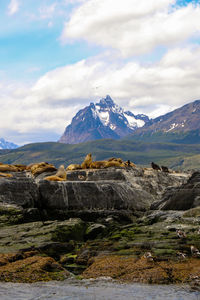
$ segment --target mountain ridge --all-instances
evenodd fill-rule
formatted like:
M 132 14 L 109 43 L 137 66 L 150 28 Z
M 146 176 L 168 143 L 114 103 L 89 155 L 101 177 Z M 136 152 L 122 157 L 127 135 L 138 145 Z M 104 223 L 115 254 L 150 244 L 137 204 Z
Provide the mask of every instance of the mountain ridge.
M 70 144 L 76 144 L 87 141 L 94 140 L 110 138 L 115 139 L 119 139 L 132 133 L 135 129 L 144 125 L 150 119 L 145 115 L 142 114 L 138 115 L 134 115 L 131 111 L 126 111 L 122 108 L 115 104 L 109 95 L 107 95 L 106 98 L 102 98 L 97 104 L 92 103 L 79 111 L 73 118 L 71 124 L 67 126 L 63 134 L 58 142 Z
M 141 128 L 135 130 L 129 137 L 135 140 L 139 140 L 145 142 L 150 142 L 157 141 L 177 143 L 196 144 L 200 143 L 200 100 L 195 100 L 173 111 L 166 114 L 150 120 Z

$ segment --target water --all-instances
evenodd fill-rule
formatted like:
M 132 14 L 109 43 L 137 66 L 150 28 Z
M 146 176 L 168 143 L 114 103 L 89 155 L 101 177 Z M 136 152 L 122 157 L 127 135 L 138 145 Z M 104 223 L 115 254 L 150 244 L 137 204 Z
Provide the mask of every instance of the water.
M 13 299 L 18 300 L 133 300 L 200 300 L 200 292 L 191 291 L 189 287 L 172 285 L 154 285 L 132 284 L 122 284 L 109 280 L 104 280 L 86 280 L 82 281 L 74 280 L 68 280 L 61 282 L 55 282 L 28 284 L 0 283 L 0 300 L 9 300 Z

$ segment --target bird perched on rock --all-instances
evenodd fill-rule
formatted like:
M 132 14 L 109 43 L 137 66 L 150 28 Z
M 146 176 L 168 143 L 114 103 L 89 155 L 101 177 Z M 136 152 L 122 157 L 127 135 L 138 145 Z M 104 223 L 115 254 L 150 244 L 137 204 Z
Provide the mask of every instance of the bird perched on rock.
M 158 166 L 160 165 L 155 164 L 153 161 L 151 164 L 151 167 L 155 170 L 160 170 L 162 169 Z
M 169 171 L 168 167 L 164 166 L 161 166 L 162 171 L 166 173 L 169 173 Z
M 177 256 L 178 254 L 179 258 L 184 259 L 186 259 L 186 254 L 181 252 L 177 252 Z
M 176 230 L 176 233 L 179 238 L 182 239 L 187 237 L 185 232 L 181 230 Z
M 190 248 L 191 250 L 191 254 L 194 256 L 200 256 L 200 252 L 199 251 L 196 247 L 192 245 Z
M 148 260 L 146 261 L 154 261 L 154 259 L 151 253 L 152 252 L 145 252 L 144 256 L 142 256 Z

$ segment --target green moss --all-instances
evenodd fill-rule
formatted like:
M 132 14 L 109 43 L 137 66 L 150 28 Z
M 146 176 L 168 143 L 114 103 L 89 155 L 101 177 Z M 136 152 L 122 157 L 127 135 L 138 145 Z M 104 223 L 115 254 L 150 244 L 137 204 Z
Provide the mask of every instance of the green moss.
M 58 225 L 55 229 L 55 230 L 52 234 L 52 239 L 53 241 L 62 242 L 67 242 L 71 240 L 79 241 L 83 241 L 84 240 L 84 236 L 86 229 L 86 224 L 80 220 L 77 220 L 77 222 L 71 223 L 68 224 L 70 225 Z
M 172 249 L 153 249 L 154 255 L 157 256 L 165 256 L 165 255 L 167 256 L 172 255 L 176 255 L 176 251 Z
M 23 219 L 23 214 L 21 209 L 14 207 L 16 206 L 11 206 L 1 205 L 0 203 L 0 226 L 2 227 L 8 225 L 12 225 L 22 223 Z

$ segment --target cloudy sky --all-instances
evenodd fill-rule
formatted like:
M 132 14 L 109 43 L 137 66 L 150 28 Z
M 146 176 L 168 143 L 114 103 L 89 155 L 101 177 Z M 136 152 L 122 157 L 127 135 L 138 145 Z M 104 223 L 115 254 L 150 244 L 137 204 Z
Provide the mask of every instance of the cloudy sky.
M 0 7 L 0 117 L 0 136 L 19 145 L 31 142 L 46 141 L 56 141 L 70 122 L 76 112 L 91 102 L 95 102 L 109 94 L 117 104 L 134 113 L 145 113 L 152 117 L 158 116 L 194 100 L 200 99 L 200 1 L 181 0 L 43 0 L 0 0 Z

